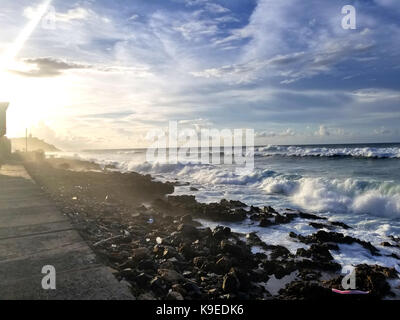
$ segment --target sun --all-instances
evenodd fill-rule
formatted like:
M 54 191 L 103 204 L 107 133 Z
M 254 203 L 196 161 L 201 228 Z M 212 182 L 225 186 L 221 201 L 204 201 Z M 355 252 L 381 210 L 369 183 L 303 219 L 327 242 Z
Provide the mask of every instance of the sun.
M 25 77 L 21 77 L 8 72 L 0 74 L 0 83 L 2 90 L 0 94 L 0 101 L 5 101 L 11 103 L 7 112 L 7 127 L 9 137 L 24 136 L 26 128 L 29 130 L 40 122 L 56 117 L 62 117 L 61 113 L 63 109 L 61 106 L 66 99 L 62 81 L 58 79 L 44 78 L 41 79 Z

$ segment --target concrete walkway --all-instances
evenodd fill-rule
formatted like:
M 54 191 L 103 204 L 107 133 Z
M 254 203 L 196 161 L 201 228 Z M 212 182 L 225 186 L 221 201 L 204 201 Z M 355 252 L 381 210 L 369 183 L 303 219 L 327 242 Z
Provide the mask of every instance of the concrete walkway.
M 60 213 L 42 191 L 32 180 L 23 167 L 19 165 L 5 165 L 0 168 L 0 300 L 13 299 L 81 299 L 87 300 L 96 299 L 133 299 L 129 289 L 123 284 L 118 282 L 109 269 L 97 261 L 95 255 L 73 227 L 65 216 Z M 41 274 L 44 265 L 51 265 L 55 267 L 56 273 L 56 290 L 44 290 L 41 283 L 46 274 Z

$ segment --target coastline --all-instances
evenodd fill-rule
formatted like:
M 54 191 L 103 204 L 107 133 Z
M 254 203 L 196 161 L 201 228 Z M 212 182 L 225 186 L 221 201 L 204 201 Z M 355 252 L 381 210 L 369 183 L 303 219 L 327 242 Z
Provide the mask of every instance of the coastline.
M 371 292 L 364 296 L 344 296 L 332 293 L 332 288 L 341 290 L 341 266 L 334 259 L 330 251 L 340 251 L 339 244 L 358 244 L 374 255 L 381 255 L 380 250 L 370 243 L 341 233 L 351 227 L 339 221 L 328 221 L 326 217 L 290 210 L 279 213 L 267 204 L 263 207 L 250 207 L 239 201 L 222 200 L 218 203 L 205 204 L 197 202 L 194 196 L 170 196 L 174 189 L 174 183 L 155 182 L 149 174 L 145 176 L 135 173 L 121 173 L 102 169 L 91 162 L 62 159 L 49 159 L 36 162 L 26 162 L 27 169 L 38 184 L 44 188 L 64 214 L 68 216 L 90 246 L 113 271 L 118 280 L 127 282 L 137 299 L 169 299 L 173 300 L 196 299 L 378 299 L 395 297 L 389 282 L 396 279 L 398 275 L 395 269 L 362 264 L 357 267 L 357 289 Z M 223 224 L 248 220 L 265 229 L 290 223 L 296 219 L 304 220 L 316 231 L 308 236 L 292 233 L 286 236 L 306 246 L 293 253 L 284 246 L 267 243 L 254 233 L 243 234 L 234 232 Z M 221 225 L 211 229 L 200 225 L 199 219 L 213 222 Z M 394 237 L 388 245 L 400 248 L 400 239 Z

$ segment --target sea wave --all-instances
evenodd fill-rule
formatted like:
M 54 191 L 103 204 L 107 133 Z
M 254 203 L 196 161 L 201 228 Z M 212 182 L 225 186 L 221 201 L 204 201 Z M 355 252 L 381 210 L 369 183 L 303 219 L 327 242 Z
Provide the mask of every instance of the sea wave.
M 400 186 L 392 182 L 386 182 L 368 181 L 349 178 L 347 179 L 335 179 L 304 177 L 295 180 L 281 176 L 267 178 L 261 183 L 260 188 L 268 194 L 279 194 L 284 195 L 290 198 L 292 202 L 300 207 L 315 211 L 324 212 L 346 213 L 351 212 L 374 215 L 389 218 L 400 218 Z
M 268 146 L 256 148 L 255 153 L 256 156 L 273 156 L 275 155 L 293 157 L 345 157 L 368 158 L 400 158 L 400 147 L 342 147 L 333 148 L 323 147 L 289 146 L 282 146 L 270 145 Z
M 167 178 L 174 178 L 189 181 L 209 187 L 219 185 L 228 189 L 234 187 L 260 189 L 259 199 L 261 199 L 267 195 L 272 195 L 285 197 L 298 207 L 317 212 L 347 213 L 352 212 L 390 218 L 400 218 L 400 185 L 390 181 L 383 181 L 348 178 L 333 179 L 325 177 L 306 177 L 299 175 L 292 175 L 284 174 L 271 170 L 264 170 L 256 169 L 250 173 L 240 174 L 226 167 L 196 164 L 176 164 L 147 163 L 128 166 L 130 170 L 146 173 L 162 175 Z M 241 190 L 246 193 L 246 189 Z

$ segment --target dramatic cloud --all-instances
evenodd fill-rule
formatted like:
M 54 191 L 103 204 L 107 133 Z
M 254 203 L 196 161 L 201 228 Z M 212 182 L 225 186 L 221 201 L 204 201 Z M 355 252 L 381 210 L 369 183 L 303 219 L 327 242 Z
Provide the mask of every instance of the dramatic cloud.
M 399 0 L 356 1 L 357 30 L 345 30 L 341 27 L 343 1 L 292 0 L 282 1 L 266 0 L 216 1 L 200 0 L 143 1 L 112 2 L 100 0 L 68 2 L 55 1 L 45 18 L 45 24 L 40 23 L 22 49 L 9 73 L 1 76 L 10 92 L 15 92 L 10 110 L 24 110 L 26 103 L 38 105 L 49 123 L 67 137 L 77 136 L 83 144 L 99 144 L 103 147 L 126 143 L 139 143 L 146 131 L 155 126 L 168 127 L 168 120 L 178 120 L 181 126 L 231 128 L 254 128 L 261 143 L 310 143 L 400 140 L 400 135 L 397 129 L 400 118 L 399 102 L 400 98 L 400 38 Z M 0 56 L 37 11 L 39 2 L 5 0 L 0 18 Z M 90 141 L 83 142 L 82 136 L 91 136 Z

